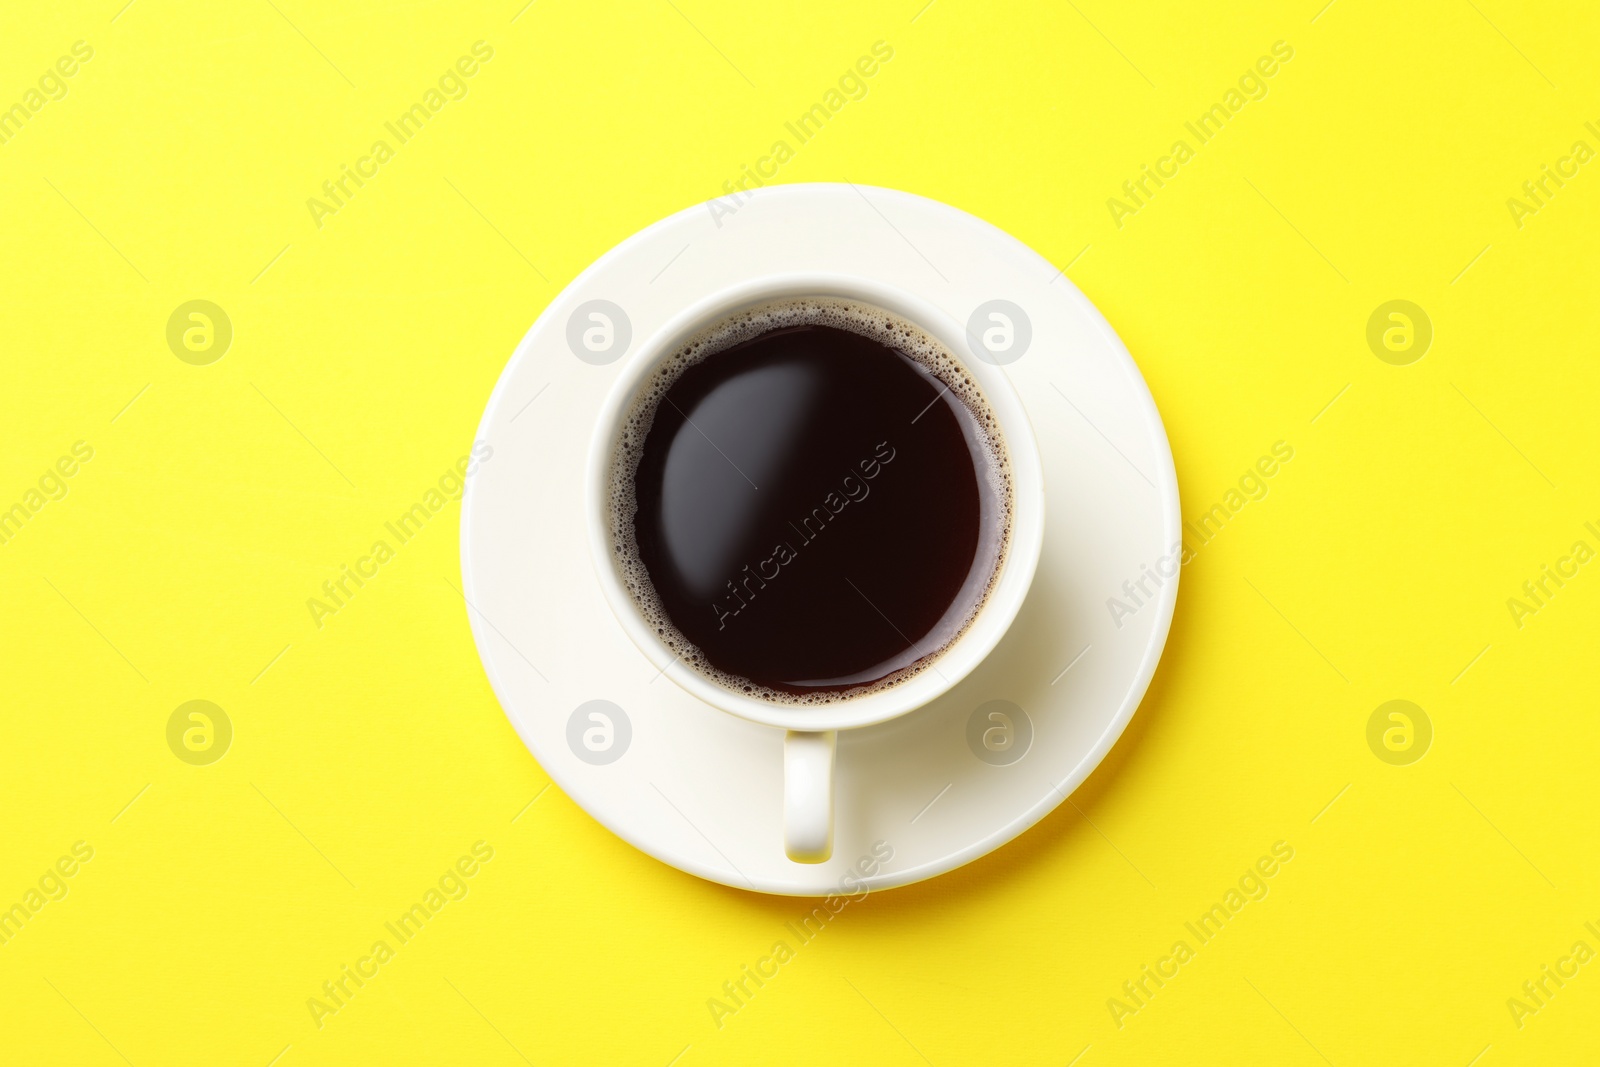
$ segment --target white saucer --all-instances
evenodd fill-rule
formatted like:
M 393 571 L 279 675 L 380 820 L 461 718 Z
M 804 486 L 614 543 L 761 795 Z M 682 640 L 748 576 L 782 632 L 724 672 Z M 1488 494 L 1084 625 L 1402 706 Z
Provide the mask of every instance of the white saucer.
M 827 895 L 850 873 L 872 889 L 908 884 L 954 869 L 1013 839 L 1057 806 L 1092 771 L 1125 728 L 1147 687 L 1166 639 L 1176 597 L 1176 573 L 1131 599 L 1122 587 L 1160 566 L 1175 571 L 1180 515 L 1172 456 L 1158 412 L 1135 364 L 1103 317 L 1060 271 L 1013 237 L 953 207 L 902 192 L 845 184 L 786 185 L 682 211 L 625 240 L 576 278 L 530 328 L 494 389 L 477 437 L 494 448 L 468 481 L 462 523 L 463 578 L 473 633 L 491 683 L 509 718 L 540 764 L 572 799 L 618 836 L 667 864 L 726 885 L 778 894 Z M 1010 631 L 988 660 L 940 700 L 897 720 L 839 734 L 834 859 L 815 866 L 791 862 L 782 846 L 782 731 L 744 721 L 699 702 L 651 666 L 625 635 L 602 596 L 586 546 L 583 506 L 584 457 L 595 415 L 625 352 L 632 351 L 677 311 L 736 281 L 802 271 L 839 271 L 901 287 L 984 332 L 991 301 L 1009 301 L 1013 347 L 995 356 L 1024 398 L 1043 456 L 1048 498 L 1045 543 L 1034 586 Z M 1137 610 L 1114 619 L 1106 600 L 1114 595 Z M 877 841 L 893 850 L 887 864 L 873 861 Z

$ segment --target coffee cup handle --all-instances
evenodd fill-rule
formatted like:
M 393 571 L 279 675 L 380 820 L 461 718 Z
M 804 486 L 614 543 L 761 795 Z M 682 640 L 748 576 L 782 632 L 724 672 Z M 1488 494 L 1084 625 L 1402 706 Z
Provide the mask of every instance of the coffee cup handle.
M 836 731 L 807 732 L 787 731 L 784 746 L 784 837 L 786 853 L 791 860 L 802 863 L 821 863 L 830 858 L 833 844 L 833 782 L 836 746 Z

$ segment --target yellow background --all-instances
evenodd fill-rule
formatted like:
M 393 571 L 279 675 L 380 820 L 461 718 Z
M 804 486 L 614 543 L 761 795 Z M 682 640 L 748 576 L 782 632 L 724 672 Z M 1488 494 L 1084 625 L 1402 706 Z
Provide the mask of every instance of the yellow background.
M 667 1063 L 1471 1063 L 1579 1062 L 1600 1024 L 1600 963 L 1590 963 L 1519 1029 L 1505 1002 L 1600 924 L 1594 655 L 1600 567 L 1590 564 L 1519 630 L 1505 603 L 1600 521 L 1594 421 L 1600 164 L 1591 163 L 1519 230 L 1505 202 L 1600 122 L 1600 15 L 1591 5 L 1469 0 L 1220 5 L 865 3 L 359 3 L 106 1 L 10 6 L 0 21 L 0 103 L 10 104 L 79 39 L 95 54 L 0 152 L 0 506 L 10 507 L 79 439 L 96 455 L 0 552 L 4 738 L 0 753 L 0 906 L 9 906 L 80 839 L 95 856 L 0 952 L 1 1058 L 18 1064 Z M 1214 503 L 1278 439 L 1296 456 L 1186 569 L 1168 651 L 1133 726 L 1074 800 L 1019 840 L 958 873 L 855 903 L 719 1030 L 705 1005 L 806 908 L 701 882 L 633 851 L 551 788 L 503 717 L 478 664 L 460 597 L 455 503 L 319 631 L 304 604 L 464 453 L 506 357 L 544 305 L 592 259 L 649 222 L 715 195 L 880 39 L 896 54 L 778 180 L 846 180 L 912 190 L 988 218 L 1065 268 L 1127 341 L 1167 421 L 1188 519 Z M 496 849 L 471 886 L 319 1030 L 305 1004 L 477 840 Z M 480 38 L 495 57 L 340 213 L 315 226 L 305 203 Z M 1281 39 L 1295 57 L 1140 213 L 1115 226 L 1105 203 Z M 1255 901 L 1119 1029 L 1106 1005 L 1279 839 L 1296 852 Z M 189 299 L 214 300 L 234 323 L 232 349 L 209 367 L 181 363 L 165 344 L 167 317 Z M 167 717 L 191 698 L 224 707 L 236 736 L 220 763 L 190 767 L 166 747 Z M 1364 340 L 1371 311 L 1397 297 L 1425 308 L 1436 337 L 1419 363 L 1381 363 Z M 1418 703 L 1435 728 L 1423 760 L 1391 767 L 1367 748 L 1367 717 L 1391 698 Z

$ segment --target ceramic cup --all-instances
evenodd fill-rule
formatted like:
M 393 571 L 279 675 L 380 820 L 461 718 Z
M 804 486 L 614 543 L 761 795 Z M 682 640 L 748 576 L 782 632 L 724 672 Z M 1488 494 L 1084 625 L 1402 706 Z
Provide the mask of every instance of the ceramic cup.
M 1023 603 L 1037 567 L 1043 540 L 1045 497 L 1039 449 L 1021 400 L 1000 364 L 974 356 L 965 328 L 942 310 L 902 290 L 867 279 L 836 273 L 811 273 L 753 279 L 712 293 L 670 319 L 627 359 L 603 404 L 589 449 L 586 474 L 587 540 L 603 593 L 624 630 L 648 660 L 690 694 L 715 708 L 785 732 L 783 841 L 787 855 L 796 862 L 821 863 L 831 856 L 833 835 L 833 781 L 837 731 L 871 726 L 904 715 L 941 697 L 971 672 L 998 645 Z M 743 310 L 773 301 L 803 296 L 836 297 L 875 306 L 921 327 L 954 354 L 978 385 L 997 422 L 1009 464 L 1013 497 L 1009 545 L 988 597 L 965 631 L 932 661 L 936 669 L 924 670 L 896 685 L 822 705 L 783 704 L 735 691 L 682 663 L 671 669 L 677 657 L 649 624 L 627 588 L 611 547 L 610 478 L 624 420 L 653 371 L 693 334 Z

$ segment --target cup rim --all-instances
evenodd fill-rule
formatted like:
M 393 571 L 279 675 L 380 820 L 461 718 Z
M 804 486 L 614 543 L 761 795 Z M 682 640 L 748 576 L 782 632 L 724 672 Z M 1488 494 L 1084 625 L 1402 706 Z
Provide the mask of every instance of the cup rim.
M 920 708 L 950 691 L 985 659 L 1009 629 L 1030 589 L 1042 549 L 1045 499 L 1040 452 L 1025 407 L 1001 366 L 971 357 L 964 328 L 942 309 L 904 290 L 872 279 L 832 271 L 771 274 L 722 287 L 677 312 L 626 358 L 603 402 L 589 444 L 586 473 L 587 542 L 600 586 L 613 615 L 647 660 L 689 694 L 716 708 L 760 724 L 801 732 L 847 729 L 882 723 Z M 973 378 L 996 418 L 1010 468 L 1012 496 L 1010 542 L 998 576 L 984 604 L 959 637 L 931 661 L 929 668 L 888 688 L 824 704 L 781 704 L 732 690 L 682 662 L 645 620 L 619 571 L 610 546 L 609 477 L 622 420 L 647 377 L 693 333 L 744 309 L 777 300 L 805 296 L 835 297 L 880 307 L 922 328 L 941 343 Z

